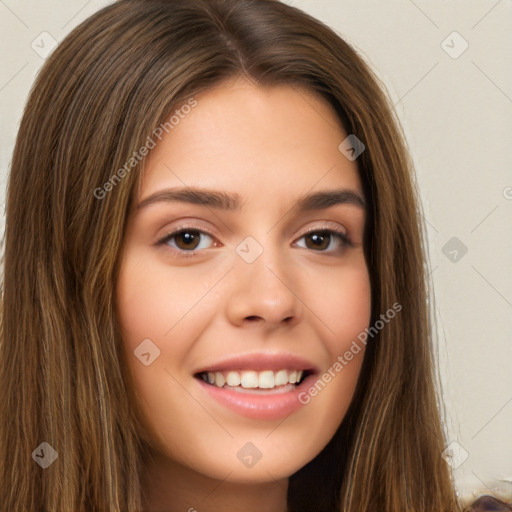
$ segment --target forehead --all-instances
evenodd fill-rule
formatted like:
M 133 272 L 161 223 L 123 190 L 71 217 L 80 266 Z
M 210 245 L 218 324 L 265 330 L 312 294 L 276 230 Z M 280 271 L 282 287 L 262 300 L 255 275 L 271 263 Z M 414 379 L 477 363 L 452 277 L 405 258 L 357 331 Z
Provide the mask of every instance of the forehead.
M 324 98 L 296 85 L 261 86 L 239 79 L 227 82 L 194 97 L 196 106 L 182 110 L 177 105 L 172 113 L 175 122 L 151 151 L 147 158 L 139 192 L 139 199 L 157 191 L 162 187 L 195 186 L 239 191 L 243 197 L 264 193 L 271 195 L 297 192 L 304 193 L 306 189 L 344 186 L 362 193 L 356 162 L 347 159 L 338 148 L 347 135 L 334 109 Z

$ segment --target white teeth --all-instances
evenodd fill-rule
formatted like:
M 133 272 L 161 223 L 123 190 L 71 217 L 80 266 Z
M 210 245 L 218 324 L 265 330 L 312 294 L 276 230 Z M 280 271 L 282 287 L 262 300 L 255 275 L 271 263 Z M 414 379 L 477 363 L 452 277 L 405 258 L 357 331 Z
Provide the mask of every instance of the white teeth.
M 280 370 L 275 374 L 274 381 L 274 385 L 276 386 L 285 385 L 289 382 L 288 379 L 288 372 L 285 370 Z
M 225 382 L 225 378 L 223 374 L 220 372 L 215 372 L 215 381 L 213 382 L 217 383 L 215 384 L 221 387 L 223 386 Z
M 276 372 L 269 370 L 258 372 L 251 370 L 246 371 L 208 372 L 201 374 L 201 378 L 205 381 L 218 387 L 240 387 L 246 389 L 253 389 L 257 388 L 264 389 L 271 389 L 289 384 L 294 384 L 299 382 L 303 375 L 303 371 L 289 370 L 283 369 Z
M 232 371 L 227 374 L 227 376 L 226 381 L 228 386 L 239 386 L 241 381 L 240 374 L 237 372 Z M 214 385 L 217 385 L 216 381 Z
M 258 387 L 258 376 L 257 372 L 253 371 L 244 371 L 246 372 L 242 372 L 240 379 L 240 383 L 243 388 L 254 388 Z
M 261 388 L 270 389 L 275 387 L 275 376 L 273 371 L 264 371 L 259 373 L 259 386 L 257 387 Z

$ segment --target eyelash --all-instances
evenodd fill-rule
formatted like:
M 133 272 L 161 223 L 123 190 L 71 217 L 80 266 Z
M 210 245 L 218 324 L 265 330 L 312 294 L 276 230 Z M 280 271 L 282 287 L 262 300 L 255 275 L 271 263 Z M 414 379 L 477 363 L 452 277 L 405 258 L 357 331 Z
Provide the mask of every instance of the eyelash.
M 342 247 L 332 251 L 315 251 L 313 252 L 326 253 L 340 253 L 347 247 L 354 247 L 354 244 L 346 234 L 340 231 L 324 228 L 312 228 L 305 232 L 300 238 L 301 239 L 313 233 L 334 235 L 340 243 Z M 210 237 L 215 238 L 212 232 L 205 229 L 199 229 L 188 226 L 181 226 L 161 239 L 154 245 L 161 246 L 167 245 L 167 242 L 176 236 L 183 232 L 196 232 L 196 233 L 209 235 Z M 171 247 L 172 250 L 177 252 L 176 256 L 188 258 L 199 256 L 200 249 L 196 249 L 189 251 L 182 250 Z

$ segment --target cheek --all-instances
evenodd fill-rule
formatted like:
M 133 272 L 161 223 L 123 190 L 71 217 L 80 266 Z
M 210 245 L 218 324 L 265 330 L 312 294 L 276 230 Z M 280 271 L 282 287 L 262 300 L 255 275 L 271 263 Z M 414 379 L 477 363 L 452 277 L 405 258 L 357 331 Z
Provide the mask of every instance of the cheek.
M 344 352 L 364 329 L 368 327 L 371 316 L 371 288 L 368 271 L 365 262 L 361 257 L 356 264 L 341 268 L 334 272 L 328 270 L 318 272 L 303 282 L 303 295 L 308 298 L 306 305 L 317 318 L 317 324 L 321 330 L 320 334 L 332 359 Z
M 332 318 L 333 329 L 339 336 L 342 341 L 338 350 L 345 348 L 347 341 L 355 340 L 357 337 L 369 324 L 371 316 L 371 290 L 368 273 L 365 268 L 346 277 L 336 293 L 337 295 L 329 306 L 329 318 Z
M 155 401 L 156 410 L 165 411 L 171 406 L 160 403 L 162 397 L 172 400 L 179 397 L 179 384 L 172 379 L 170 374 L 175 375 L 185 360 L 195 339 L 200 335 L 201 323 L 205 321 L 201 313 L 200 300 L 205 292 L 200 277 L 188 273 L 186 269 L 179 272 L 172 272 L 160 262 L 139 255 L 135 248 L 124 260 L 120 272 L 116 291 L 117 303 L 117 315 L 121 326 L 122 344 L 128 366 L 134 379 L 137 393 L 145 406 Z
M 134 390 L 142 410 L 142 421 L 152 443 L 179 451 L 179 441 L 188 435 L 186 429 L 180 430 L 183 425 L 175 421 L 176 411 L 190 410 L 190 402 L 182 387 L 183 378 L 179 371 L 195 339 L 200 335 L 201 327 L 200 322 L 204 322 L 200 300 L 205 292 L 205 287 L 196 270 L 194 275 L 183 268 L 180 272 L 170 272 L 169 267 L 139 254 L 133 247 L 131 253 L 125 257 L 120 270 L 116 292 L 117 302 L 117 316 L 121 326 L 122 344 L 129 371 L 133 380 Z M 174 436 L 165 435 L 171 424 Z
M 336 272 L 319 272 L 303 283 L 303 294 L 308 297 L 307 308 L 310 310 L 312 321 L 316 327 L 318 337 L 322 340 L 327 355 L 326 364 L 321 373 L 301 398 L 307 409 L 314 412 L 315 421 L 311 425 L 313 429 L 318 428 L 317 435 L 327 430 L 333 434 L 341 422 L 352 399 L 360 372 L 366 346 L 360 335 L 368 328 L 371 316 L 371 287 L 368 270 L 362 258 L 357 264 L 341 268 Z
M 169 266 L 146 257 L 146 263 L 143 257 L 137 257 L 137 251 L 124 260 L 120 273 L 117 289 L 118 316 L 123 329 L 125 343 L 132 351 L 142 340 L 147 338 L 161 341 L 173 338 L 187 340 L 181 335 L 177 337 L 173 335 L 186 324 L 189 339 L 192 334 L 189 329 L 197 324 L 190 320 L 195 318 L 197 307 L 193 307 L 199 303 L 206 290 L 203 280 L 197 270 L 184 268 L 177 272 L 169 272 Z M 180 349 L 173 340 L 173 347 Z
M 371 286 L 366 265 L 360 265 L 343 277 L 340 286 L 336 288 L 336 295 L 328 307 L 328 316 L 331 320 L 332 329 L 336 334 L 335 338 L 328 338 L 328 348 L 332 363 L 329 373 L 324 376 L 327 381 L 332 376 L 333 387 L 343 388 L 343 395 L 352 397 L 363 360 L 366 344 L 361 341 L 361 335 L 369 325 L 371 314 Z M 337 378 L 342 372 L 344 376 L 344 380 Z

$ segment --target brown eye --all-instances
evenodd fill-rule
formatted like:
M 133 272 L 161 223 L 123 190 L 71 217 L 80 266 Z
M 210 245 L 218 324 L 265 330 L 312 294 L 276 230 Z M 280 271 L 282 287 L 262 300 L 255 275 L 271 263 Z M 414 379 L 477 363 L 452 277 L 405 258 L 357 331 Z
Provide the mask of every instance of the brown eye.
M 166 236 L 157 243 L 157 245 L 164 245 L 168 246 L 173 250 L 183 256 L 192 256 L 197 255 L 199 250 L 209 247 L 207 242 L 206 246 L 200 247 L 202 241 L 202 237 L 213 240 L 213 236 L 202 230 L 187 228 L 181 228 L 178 230 L 173 232 Z
M 179 249 L 186 250 L 192 250 L 196 249 L 199 243 L 200 239 L 200 235 L 198 231 L 189 230 L 183 231 L 177 233 L 172 236 L 176 241 L 176 244 Z
M 305 239 L 311 241 L 311 245 L 306 244 L 308 248 L 324 250 L 328 247 L 331 239 L 330 233 L 326 232 L 318 232 L 316 233 L 309 234 L 305 236 Z
M 311 230 L 304 234 L 301 238 L 306 240 L 305 245 L 305 249 L 312 249 L 317 252 L 326 253 L 326 254 L 343 252 L 344 249 L 348 247 L 353 247 L 353 244 L 349 238 L 345 233 L 327 229 L 317 229 L 315 230 Z

